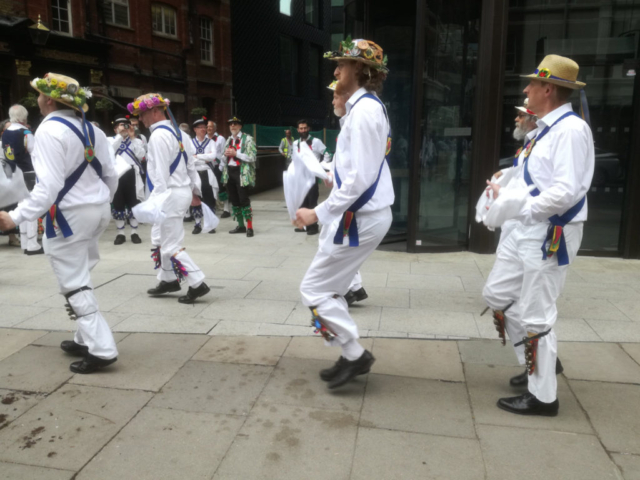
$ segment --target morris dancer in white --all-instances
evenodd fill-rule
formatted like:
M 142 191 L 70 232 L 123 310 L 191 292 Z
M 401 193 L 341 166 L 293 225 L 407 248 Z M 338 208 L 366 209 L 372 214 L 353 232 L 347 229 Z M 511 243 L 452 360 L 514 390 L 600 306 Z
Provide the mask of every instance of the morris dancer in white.
M 112 202 L 112 216 L 115 221 L 118 233 L 114 241 L 114 245 L 120 245 L 126 242 L 124 231 L 127 221 L 131 229 L 131 242 L 138 245 L 142 242 L 137 232 L 138 222 L 133 215 L 131 209 L 144 199 L 144 186 L 140 173 L 143 169 L 141 163 L 145 156 L 145 150 L 142 140 L 135 137 L 135 130 L 131 125 L 128 116 L 122 115 L 117 115 L 113 122 L 115 136 L 108 138 L 115 155 L 121 157 L 131 168 L 120 177 L 117 191 Z
M 49 259 L 59 284 L 61 294 L 66 297 L 68 314 L 77 321 L 77 331 L 73 341 L 63 341 L 60 346 L 65 352 L 83 356 L 83 360 L 72 363 L 69 368 L 72 372 L 86 374 L 111 364 L 117 360 L 118 352 L 110 328 L 100 312 L 90 279 L 90 271 L 99 261 L 98 240 L 110 221 L 109 203 L 117 188 L 118 180 L 114 167 L 113 153 L 103 132 L 83 119 L 88 108 L 86 101 L 90 96 L 89 90 L 80 88 L 77 81 L 69 77 L 49 72 L 43 79 L 35 78 L 30 85 L 39 92 L 38 103 L 44 119 L 36 133 L 33 161 L 38 180 L 30 196 L 9 213 L 0 212 L 0 230 L 11 228 L 16 224 L 35 220 L 46 212 L 46 234 L 43 241 L 45 253 Z M 72 109 L 82 111 L 82 120 L 77 117 Z
M 224 137 L 217 132 L 217 126 L 215 122 L 211 120 L 208 120 L 207 125 L 207 135 L 215 144 L 216 158 L 215 167 L 213 170 L 215 176 L 218 184 L 218 195 L 217 200 L 223 204 L 223 212 L 219 218 L 228 218 L 231 216 L 230 211 L 230 204 L 225 185 L 223 185 L 222 180 L 223 162 L 225 158 L 224 154 L 226 141 Z
M 195 151 L 195 166 L 201 181 L 202 200 L 215 214 L 216 206 L 216 200 L 214 192 L 214 184 L 217 190 L 217 181 L 213 172 L 219 167 L 216 166 L 217 154 L 217 146 L 215 141 L 211 139 L 206 135 L 207 119 L 203 117 L 194 122 L 192 126 L 196 135 L 192 140 L 192 144 Z M 195 227 L 191 234 L 198 234 L 202 232 L 202 226 L 203 214 L 201 205 L 191 206 L 191 211 L 195 221 Z M 216 233 L 215 228 L 207 233 Z
M 312 311 L 312 325 L 323 335 L 328 346 L 341 346 L 342 354 L 334 367 L 320 372 L 321 378 L 329 383 L 329 388 L 335 388 L 345 384 L 357 376 L 368 372 L 376 359 L 358 343 L 358 328 L 350 315 L 344 295 L 361 265 L 380 243 L 391 225 L 392 217 L 390 205 L 395 201 L 387 157 L 390 147 L 390 127 L 385 108 L 377 95 L 381 90 L 388 71 L 382 49 L 374 42 L 363 40 L 353 41 L 349 38 L 340 45 L 340 51 L 326 53 L 324 57 L 339 62 L 334 74 L 349 96 L 333 162 L 334 166 L 335 182 L 329 198 L 314 209 L 298 209 L 295 223 L 299 227 L 310 225 L 319 221 L 323 224 L 318 251 L 301 284 L 302 301 Z
M 585 84 L 577 81 L 579 66 L 570 59 L 554 55 L 546 56 L 534 74 L 525 76 L 531 81 L 524 91 L 529 100 L 528 107 L 539 119 L 537 134 L 520 155 L 513 179 L 503 189 L 498 184 L 487 182 L 496 201 L 489 207 L 488 216 L 500 217 L 501 210 L 508 213 L 510 197 L 518 201 L 515 217 L 505 212 L 504 216 L 518 221 L 498 251 L 496 261 L 484 289 L 483 296 L 494 313 L 494 322 L 504 345 L 506 330 L 517 351 L 521 345 L 520 361 L 526 363 L 527 373 L 511 379 L 514 385 L 527 385 L 529 392 L 519 396 L 499 399 L 498 407 L 516 414 L 554 416 L 558 414 L 557 383 L 557 340 L 553 327 L 557 319 L 556 302 L 562 291 L 570 263 L 575 258 L 581 243 L 584 222 L 587 218 L 586 194 L 591 184 L 595 163 L 592 133 L 587 123 L 574 113 L 568 100 L 573 90 L 584 88 Z
M 165 109 L 173 117 L 168 107 L 169 100 L 156 93 L 150 93 L 141 96 L 127 106 L 130 113 L 138 116 L 151 133 L 148 144 L 147 163 L 147 182 L 152 197 L 169 191 L 170 195 L 164 203 L 162 208 L 166 218 L 162 223 L 152 225 L 151 239 L 154 246 L 152 257 L 160 270 L 157 277 L 160 283 L 155 287 L 147 291 L 149 295 L 155 296 L 181 290 L 180 281 L 186 278 L 190 287 L 186 295 L 179 297 L 179 303 L 192 304 L 198 298 L 208 293 L 210 289 L 204 282 L 205 276 L 182 246 L 184 238 L 184 230 L 182 219 L 192 200 L 192 193 L 199 195 L 199 177 L 195 169 L 192 153 L 189 136 L 181 132 L 173 118 L 166 120 Z

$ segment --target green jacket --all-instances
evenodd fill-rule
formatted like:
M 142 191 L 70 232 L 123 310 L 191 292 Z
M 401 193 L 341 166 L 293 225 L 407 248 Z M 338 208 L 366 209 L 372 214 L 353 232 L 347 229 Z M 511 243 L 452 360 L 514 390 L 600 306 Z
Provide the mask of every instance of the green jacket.
M 242 187 L 255 186 L 256 171 L 255 166 L 257 151 L 254 139 L 249 135 L 242 133 L 241 138 L 241 146 L 240 153 L 247 155 L 249 157 L 247 161 L 241 160 L 237 157 L 234 158 L 240 163 L 240 178 Z M 224 167 L 222 174 L 222 183 L 226 185 L 228 182 L 228 163 Z M 233 137 L 229 136 L 225 144 L 225 149 L 230 148 Z

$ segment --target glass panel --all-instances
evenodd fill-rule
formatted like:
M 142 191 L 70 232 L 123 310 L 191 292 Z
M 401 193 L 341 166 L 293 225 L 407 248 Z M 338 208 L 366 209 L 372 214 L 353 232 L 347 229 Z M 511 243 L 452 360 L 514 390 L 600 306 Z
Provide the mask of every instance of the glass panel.
M 52 18 L 53 30 L 65 33 L 70 33 L 70 29 L 68 5 L 68 0 L 52 0 Z
M 129 21 L 128 6 L 119 5 L 114 3 L 114 22 L 115 24 L 129 27 Z
M 290 16 L 291 16 L 291 6 L 292 0 L 280 0 L 280 13 Z
M 563 9 L 553 8 L 552 4 L 538 0 L 511 0 L 509 12 L 509 36 L 517 41 L 512 51 L 513 70 L 507 72 L 505 79 L 501 163 L 506 164 L 520 145 L 513 138 L 515 107 L 523 102 L 525 83 L 517 74 L 532 73 L 544 56 L 551 53 L 570 57 L 580 65 L 579 79 L 587 84 L 585 91 L 588 98 L 592 130 L 595 143 L 595 170 L 591 189 L 587 196 L 589 217 L 585 227 L 581 249 L 619 253 L 623 202 L 626 186 L 626 173 L 630 161 L 629 152 L 631 135 L 634 76 L 629 74 L 633 67 L 627 63 L 637 59 L 640 34 L 640 0 L 610 0 L 606 2 L 582 1 L 562 2 Z M 575 111 L 579 112 L 579 95 L 575 92 L 571 99 Z
M 299 92 L 299 75 L 298 68 L 299 56 L 298 43 L 289 37 L 281 36 L 280 39 L 280 89 L 282 93 L 296 96 Z
M 309 82 L 310 93 L 311 97 L 316 99 L 320 98 L 321 94 L 320 75 L 320 64 L 322 57 L 321 49 L 319 47 L 311 46 L 310 49 L 310 56 L 309 61 L 310 65 Z
M 305 22 L 314 26 L 319 27 L 319 4 L 318 0 L 305 0 Z
M 204 62 L 211 63 L 213 62 L 212 53 L 212 22 L 207 19 L 202 19 L 200 24 L 201 28 L 201 60 Z
M 158 33 L 162 33 L 162 7 L 157 5 L 152 5 L 152 30 Z
M 425 60 L 422 78 L 424 88 L 419 160 L 421 176 L 417 234 L 418 245 L 461 247 L 468 245 L 468 212 L 472 125 L 477 67 L 481 2 L 476 2 L 472 8 L 467 1 L 454 0 L 444 3 L 428 2 L 424 21 L 425 51 Z

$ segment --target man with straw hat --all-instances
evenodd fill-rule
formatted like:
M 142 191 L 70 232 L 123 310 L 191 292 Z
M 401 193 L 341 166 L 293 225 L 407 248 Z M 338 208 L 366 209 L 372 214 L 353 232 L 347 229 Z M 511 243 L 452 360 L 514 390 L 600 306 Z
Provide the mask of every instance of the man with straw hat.
M 311 309 L 313 326 L 324 338 L 327 345 L 341 347 L 341 356 L 333 367 L 320 372 L 321 379 L 328 382 L 328 387 L 332 389 L 344 385 L 359 375 L 367 373 L 376 359 L 360 345 L 357 325 L 351 317 L 344 295 L 362 264 L 381 242 L 392 222 L 391 205 L 395 202 L 390 170 L 387 159 L 391 147 L 390 125 L 385 107 L 378 97 L 387 74 L 387 61 L 380 46 L 371 41 L 347 39 L 341 45 L 339 51 L 326 53 L 325 58 L 338 62 L 334 74 L 348 96 L 345 115 L 341 121 L 342 129 L 337 142 L 333 165 L 335 181 L 330 196 L 314 209 L 298 209 L 295 223 L 299 228 L 320 221 L 323 225 L 319 241 L 319 249 L 300 286 L 303 304 Z
M 0 212 L 0 230 L 22 222 L 35 220 L 46 212 L 46 232 L 43 245 L 59 284 L 61 294 L 66 297 L 68 314 L 77 321 L 77 331 L 73 341 L 63 341 L 61 347 L 65 352 L 85 358 L 70 365 L 71 372 L 86 374 L 116 362 L 118 353 L 110 328 L 99 310 L 90 277 L 90 271 L 99 261 L 98 240 L 110 221 L 109 203 L 117 188 L 118 178 L 114 168 L 114 156 L 104 133 L 84 119 L 84 114 L 88 109 L 86 102 L 91 95 L 89 88 L 81 88 L 73 78 L 49 72 L 43 79 L 37 78 L 30 83 L 39 93 L 38 104 L 44 118 L 36 133 L 33 161 L 38 180 L 30 196 L 9 213 Z M 81 112 L 82 119 L 77 117 L 74 110 Z
M 169 108 L 170 100 L 157 93 L 148 93 L 139 97 L 127 106 L 130 113 L 138 116 L 151 133 L 148 143 L 147 164 L 147 182 L 150 193 L 150 200 L 163 194 L 168 195 L 161 207 L 166 219 L 152 226 L 151 239 L 154 246 L 152 256 L 159 271 L 157 278 L 159 282 L 156 287 L 148 290 L 149 295 L 156 296 L 181 290 L 180 282 L 185 278 L 190 286 L 186 295 L 179 297 L 178 303 L 193 304 L 196 299 L 207 294 L 211 290 L 204 281 L 205 276 L 182 246 L 184 238 L 183 215 L 192 203 L 193 194 L 200 195 L 200 180 L 194 165 L 194 153 L 189 136 L 181 131 Z M 165 110 L 169 115 L 171 120 L 167 120 Z
M 590 187 L 595 163 L 593 139 L 589 125 L 573 111 L 568 100 L 572 92 L 583 88 L 585 84 L 577 80 L 579 65 L 571 59 L 555 55 L 547 55 L 533 74 L 524 76 L 531 81 L 524 91 L 528 98 L 528 109 L 538 117 L 536 135 L 519 156 L 514 178 L 504 187 L 492 182 L 487 182 L 495 202 L 488 207 L 488 217 L 494 217 L 494 226 L 513 218 L 517 223 L 498 251 L 496 261 L 484 288 L 483 295 L 489 307 L 493 309 L 495 326 L 504 345 L 507 332 L 520 362 L 526 365 L 526 371 L 510 380 L 513 387 L 528 387 L 528 392 L 519 396 L 499 399 L 497 407 L 516 414 L 556 416 L 559 408 L 556 374 L 563 370 L 557 359 L 557 339 L 553 328 L 557 318 L 556 302 L 562 291 L 568 270 L 580 247 L 587 210 L 586 194 Z M 513 209 L 509 199 L 518 201 L 517 207 Z

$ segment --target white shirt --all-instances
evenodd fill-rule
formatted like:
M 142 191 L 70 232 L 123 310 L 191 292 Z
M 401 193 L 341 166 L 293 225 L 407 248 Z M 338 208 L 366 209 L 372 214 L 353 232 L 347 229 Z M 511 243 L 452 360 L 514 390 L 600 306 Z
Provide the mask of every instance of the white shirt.
M 330 196 L 314 209 L 320 222 L 327 225 L 340 217 L 377 179 L 381 164 L 384 161 L 379 182 L 373 197 L 358 211 L 369 212 L 381 210 L 393 204 L 395 198 L 389 166 L 385 159 L 389 124 L 381 104 L 373 99 L 363 98 L 352 111 L 353 104 L 368 91 L 361 87 L 346 103 L 346 114 L 341 120 L 342 129 L 338 137 L 333 163 L 340 176 L 342 184 L 339 189 L 335 180 Z
M 199 189 L 200 180 L 195 168 L 193 157 L 195 153 L 191 139 L 189 135 L 179 130 L 182 135 L 182 141 L 187 158 L 187 166 L 181 157 L 178 166 L 172 175 L 169 168 L 180 152 L 179 144 L 171 121 L 164 120 L 153 124 L 150 128 L 151 133 L 148 145 L 147 162 L 147 173 L 154 187 L 152 195 L 160 194 L 170 188 L 187 187 Z M 171 131 L 157 127 L 164 126 L 169 127 Z
M 46 116 L 36 132 L 34 149 L 32 159 L 38 181 L 29 197 L 19 204 L 17 208 L 9 213 L 15 223 L 19 224 L 25 221 L 32 221 L 43 215 L 54 203 L 66 180 L 85 159 L 84 152 L 85 146 L 71 129 L 59 122 L 50 120 L 51 117 L 61 117 L 73 124 L 82 133 L 82 123 L 71 109 L 55 111 Z M 94 152 L 102 167 L 102 181 L 91 165 L 87 166 L 80 178 L 60 202 L 59 207 L 63 213 L 66 208 L 90 204 L 98 205 L 110 202 L 118 187 L 118 178 L 114 168 L 114 156 L 104 133 L 94 125 L 95 139 Z
M 217 162 L 217 164 L 223 163 L 222 162 L 224 158 L 224 155 L 226 140 L 222 135 L 217 134 L 215 131 L 214 136 L 218 135 L 217 136 L 217 140 L 215 142 L 215 150 Z M 213 141 L 213 138 L 210 139 Z
M 229 137 L 232 141 L 231 140 L 230 148 L 236 149 L 235 140 L 240 138 L 241 142 L 237 147 L 236 157 L 228 157 L 227 160 L 229 166 L 238 166 L 241 164 L 238 160 L 246 162 L 250 163 L 255 162 L 255 158 L 251 156 L 241 152 L 242 148 L 244 144 L 242 140 L 243 131 L 239 131 L 237 135 L 232 135 Z M 234 159 L 236 158 L 239 160 Z
M 331 155 L 327 152 L 327 148 L 321 140 L 315 137 L 312 137 L 311 149 L 314 154 L 319 161 L 323 161 L 323 158 L 327 163 L 331 161 Z M 296 139 L 293 144 L 293 148 L 295 148 L 299 151 L 301 139 Z M 289 151 L 291 152 L 291 148 Z
M 115 156 L 120 155 L 119 150 L 122 144 L 127 144 L 129 150 L 136 158 L 140 162 L 142 161 L 146 154 L 145 148 L 141 139 L 135 137 L 131 139 L 128 135 L 124 137 L 120 134 L 118 134 L 113 137 L 107 137 Z M 125 154 L 123 149 L 122 157 L 127 163 L 133 166 L 137 165 L 131 157 L 127 154 Z
M 216 143 L 206 135 L 201 143 L 195 136 L 192 140 L 192 143 L 195 151 L 197 152 L 199 147 L 206 143 L 204 147 L 204 153 L 195 153 L 195 166 L 197 171 L 205 171 L 209 169 L 209 165 L 217 159 L 217 153 L 216 155 L 217 147 Z
M 591 129 L 585 121 L 575 116 L 569 116 L 551 128 L 541 140 L 536 142 L 527 161 L 529 174 L 535 185 L 542 192 L 536 197 L 530 196 L 517 218 L 528 226 L 540 222 L 547 222 L 549 217 L 563 214 L 585 197 L 590 187 L 594 171 L 595 160 L 594 145 Z M 568 102 L 537 121 L 539 135 L 546 126 L 550 126 L 563 115 L 573 109 Z M 514 180 L 521 185 L 526 184 L 524 180 L 523 151 Z M 570 223 L 586 221 L 588 214 L 588 208 L 586 200 L 584 206 Z

